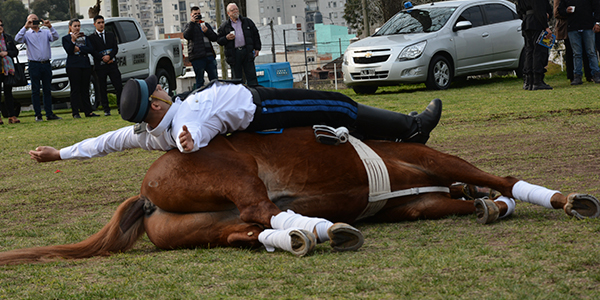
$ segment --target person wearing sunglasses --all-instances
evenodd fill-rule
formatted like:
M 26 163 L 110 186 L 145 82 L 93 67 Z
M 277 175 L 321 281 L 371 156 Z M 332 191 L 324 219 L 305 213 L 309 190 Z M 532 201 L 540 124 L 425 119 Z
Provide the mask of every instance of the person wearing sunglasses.
M 381 139 L 425 144 L 431 132 L 438 123 L 441 116 L 442 106 L 441 100 L 434 99 L 421 114 L 406 115 L 357 103 L 341 93 L 298 89 L 280 89 L 257 86 L 252 87 L 214 80 L 201 89 L 171 97 L 157 84 L 158 80 L 154 74 L 144 80 L 131 79 L 124 85 L 120 108 L 122 118 L 135 124 L 88 139 L 71 146 L 59 150 L 46 146 L 41 146 L 29 152 L 31 158 L 39 162 L 69 159 L 80 159 L 103 156 L 113 152 L 134 148 L 166 151 L 177 148 L 184 153 L 194 152 L 205 146 L 217 135 L 237 131 L 261 131 L 279 128 L 319 125 L 337 127 L 346 126 L 356 135 L 371 139 Z

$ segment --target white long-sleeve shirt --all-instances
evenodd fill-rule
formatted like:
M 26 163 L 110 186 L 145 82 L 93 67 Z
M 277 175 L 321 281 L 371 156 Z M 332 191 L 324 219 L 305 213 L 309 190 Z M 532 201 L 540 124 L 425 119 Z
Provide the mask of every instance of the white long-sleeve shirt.
M 60 153 L 61 159 L 80 159 L 104 156 L 110 153 L 135 148 L 141 148 L 147 150 L 158 150 L 167 151 L 176 147 L 183 152 L 194 152 L 205 146 L 217 135 L 244 129 L 248 127 L 253 119 L 256 108 L 250 91 L 242 85 L 215 83 L 210 87 L 198 93 L 190 94 L 184 102 L 177 98 L 157 127 L 153 128 L 144 123 L 130 126 L 106 133 L 94 138 L 87 139 L 69 147 L 61 148 Z M 184 151 L 180 143 L 179 138 L 183 125 L 187 126 L 194 140 L 194 148 L 190 151 Z

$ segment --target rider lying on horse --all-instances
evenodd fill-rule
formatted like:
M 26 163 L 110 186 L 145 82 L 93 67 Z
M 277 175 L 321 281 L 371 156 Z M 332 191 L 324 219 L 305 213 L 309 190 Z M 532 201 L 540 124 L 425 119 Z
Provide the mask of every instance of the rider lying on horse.
M 323 124 L 336 127 L 343 126 L 350 128 L 353 132 L 366 138 L 384 139 L 425 144 L 430 133 L 438 123 L 441 115 L 441 102 L 438 98 L 431 102 L 423 113 L 411 116 L 359 104 L 343 94 L 299 89 L 276 89 L 257 86 L 253 87 L 214 81 L 205 88 L 190 93 L 184 101 L 177 95 L 172 100 L 157 82 L 156 76 L 152 75 L 144 80 L 130 79 L 123 89 L 120 109 L 122 118 L 138 124 L 119 129 L 59 150 L 45 145 L 30 151 L 31 158 L 39 162 L 44 162 L 65 159 L 79 159 L 103 156 L 109 153 L 132 148 L 167 151 L 176 148 L 185 153 L 194 152 L 205 146 L 217 135 L 240 130 L 253 131 Z M 275 205 L 264 203 L 257 209 L 260 213 L 244 214 L 245 206 L 235 202 L 242 216 L 251 215 L 247 219 L 284 232 L 267 230 L 262 233 L 261 242 L 271 250 L 273 245 L 290 251 L 290 235 L 296 235 L 305 240 L 314 239 L 313 232 L 320 243 L 334 237 L 341 240 L 337 242 L 333 241 L 332 246 L 345 249 L 358 248 L 363 243 L 359 231 L 348 225 L 335 226 L 327 220 L 303 217 L 292 212 L 281 212 Z M 348 247 L 338 245 L 344 242 L 344 235 L 355 235 L 354 245 Z M 298 227 L 306 231 L 298 231 Z

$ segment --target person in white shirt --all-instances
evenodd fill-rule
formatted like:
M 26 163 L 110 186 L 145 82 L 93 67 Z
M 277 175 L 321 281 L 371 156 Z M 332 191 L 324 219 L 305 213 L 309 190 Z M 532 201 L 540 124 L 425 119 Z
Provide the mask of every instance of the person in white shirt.
M 41 146 L 29 152 L 31 158 L 39 162 L 69 159 L 81 159 L 104 156 L 109 153 L 134 148 L 167 151 L 176 148 L 185 153 L 196 151 L 205 146 L 217 135 L 235 131 L 255 131 L 321 124 L 336 127 L 344 126 L 363 138 L 384 139 L 405 142 L 425 143 L 434 127 L 439 123 L 442 107 L 441 100 L 436 99 L 431 102 L 423 113 L 407 115 L 359 104 L 341 93 L 296 89 L 277 89 L 257 86 L 253 87 L 217 81 L 213 81 L 205 87 L 190 93 L 183 102 L 181 96 L 175 96 L 173 101 L 157 82 L 156 76 L 152 75 L 144 80 L 130 79 L 124 87 L 120 106 L 122 118 L 137 124 L 106 133 L 58 150 L 48 146 Z

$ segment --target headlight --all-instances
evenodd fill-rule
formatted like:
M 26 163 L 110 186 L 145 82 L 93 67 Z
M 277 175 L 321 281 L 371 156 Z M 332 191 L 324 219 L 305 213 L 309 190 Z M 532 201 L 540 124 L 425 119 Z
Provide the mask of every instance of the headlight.
M 66 59 L 54 59 L 56 60 L 52 60 L 51 65 L 53 70 L 54 69 L 62 68 L 66 67 Z
M 397 60 L 402 61 L 415 59 L 421 56 L 424 51 L 427 41 L 425 41 L 405 47 L 400 53 Z
M 345 51 L 343 57 L 343 63 L 344 65 L 348 65 L 348 51 Z

